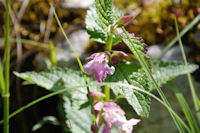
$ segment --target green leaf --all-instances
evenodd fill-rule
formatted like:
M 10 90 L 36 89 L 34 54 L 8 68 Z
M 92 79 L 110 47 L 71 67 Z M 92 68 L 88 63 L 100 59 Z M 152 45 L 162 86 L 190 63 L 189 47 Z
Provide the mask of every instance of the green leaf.
M 106 79 L 107 82 L 115 82 L 129 84 L 138 87 L 147 91 L 150 91 L 154 89 L 153 85 L 147 77 L 141 66 L 138 65 L 133 63 L 128 62 L 126 63 L 121 62 L 120 64 L 116 65 L 116 69 L 114 75 L 109 75 Z M 160 86 L 164 84 L 168 81 L 178 76 L 185 74 L 189 72 L 192 72 L 198 68 L 198 66 L 193 64 L 186 66 L 183 63 L 179 62 L 153 62 L 152 69 L 152 73 L 156 81 L 159 85 Z M 116 96 L 121 95 L 124 97 L 133 108 L 135 110 L 137 114 L 143 117 L 147 117 L 150 109 L 150 100 L 149 96 L 143 93 L 140 93 L 129 88 L 117 86 L 115 85 L 110 85 L 111 88 Z
M 66 68 L 52 68 L 54 69 L 49 69 L 44 72 L 38 72 L 40 73 L 35 72 L 31 72 L 19 73 L 15 72 L 15 75 L 27 81 L 37 85 L 50 91 L 56 91 L 64 88 L 68 88 L 74 86 L 81 85 L 85 85 L 85 84 L 82 73 L 78 71 L 76 71 Z M 73 104 L 77 104 L 79 106 L 85 102 L 87 101 L 87 96 L 86 98 L 87 90 L 86 88 L 75 88 L 77 89 L 69 90 L 63 94 L 70 98 L 73 103 Z M 94 81 L 90 78 L 87 78 L 87 79 L 89 83 L 93 82 Z M 91 87 L 91 90 L 95 90 L 99 87 Z
M 85 108 L 81 110 L 80 111 L 78 106 L 74 106 L 70 105 L 70 101 L 67 97 L 63 97 L 64 102 L 63 105 L 64 110 L 66 117 L 65 115 L 66 119 L 66 124 L 70 126 L 69 127 L 73 133 L 87 133 L 91 132 L 92 118 L 93 118 L 90 112 L 89 108 Z
M 86 28 L 89 35 L 90 35 L 90 39 L 101 43 L 105 43 L 107 42 L 107 38 L 110 26 L 115 23 L 117 22 L 117 18 L 121 18 L 123 15 L 116 7 L 111 4 L 107 4 L 110 6 L 104 6 L 105 3 L 110 2 L 112 2 L 112 0 L 105 0 L 105 1 L 103 5 L 101 1 L 100 3 L 102 4 L 98 4 L 91 6 L 87 12 L 85 23 L 86 23 Z M 114 34 L 113 39 L 113 45 L 115 45 L 121 42 L 122 40 L 121 36 Z M 112 16 L 116 16 L 116 18 L 115 17 Z M 112 11 L 111 9 L 112 7 Z M 96 8 L 97 7 L 99 8 Z M 104 9 L 105 8 L 107 9 Z
M 90 108 L 86 108 L 79 110 L 80 106 L 85 104 L 88 100 L 86 95 L 87 93 L 87 89 L 85 88 L 76 88 L 78 89 L 68 90 L 67 93 L 63 93 L 63 99 L 64 101 L 62 105 L 62 110 L 64 113 L 66 124 L 68 125 L 72 132 L 85 133 L 91 132 L 90 131 L 90 127 L 92 123 L 92 116 L 90 112 Z M 78 71 L 76 71 L 66 68 L 54 68 L 46 71 L 37 73 L 35 72 L 31 72 L 19 73 L 15 72 L 15 75 L 27 81 L 37 85 L 51 91 L 56 91 L 60 89 L 72 87 L 72 86 L 85 85 L 85 84 L 82 73 Z M 94 90 L 92 91 L 98 90 L 98 87 L 91 86 L 90 90 Z M 94 81 L 90 78 L 87 78 L 88 82 L 91 83 Z
M 125 36 L 123 36 L 123 41 L 129 48 L 136 57 L 137 58 L 136 54 L 137 55 L 135 50 L 136 48 L 139 54 L 144 60 L 148 66 L 151 71 L 152 67 L 152 64 L 151 59 L 145 52 L 145 50 L 146 44 L 142 42 L 144 40 L 141 40 L 138 38 L 133 35 L 135 34 L 131 34 L 129 33 L 130 36 L 133 43 L 133 44 L 131 43 L 129 39 Z M 135 47 L 135 48 L 134 48 L 134 45 Z
M 140 66 L 136 64 L 128 62 L 126 63 L 122 62 L 116 66 L 116 69 L 114 75 L 109 75 L 106 79 L 107 82 L 116 82 L 121 83 L 130 84 L 144 90 L 149 91 L 149 86 L 148 82 L 149 82 L 143 70 L 139 68 L 141 67 Z M 150 98 L 148 95 L 137 91 L 126 87 L 122 87 L 114 85 L 112 85 L 110 86 L 113 91 L 115 95 L 123 95 L 124 97 L 133 108 L 136 112 L 139 115 L 143 117 L 148 117 L 148 116 L 150 109 Z
M 168 82 L 166 81 L 172 80 L 172 79 L 181 75 L 182 75 L 193 72 L 194 71 L 199 68 L 198 67 L 198 66 L 194 64 L 190 64 L 187 66 L 183 64 L 185 63 L 179 62 L 153 62 L 153 68 L 152 72 L 155 79 L 159 86 L 161 86 L 166 83 Z M 151 90 L 155 89 L 154 88 L 152 84 L 151 85 Z

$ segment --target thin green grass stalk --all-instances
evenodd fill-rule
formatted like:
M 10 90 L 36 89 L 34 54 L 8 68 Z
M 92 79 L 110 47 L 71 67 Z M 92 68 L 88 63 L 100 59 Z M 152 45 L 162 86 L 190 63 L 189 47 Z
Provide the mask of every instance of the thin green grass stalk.
M 3 73 L 2 62 L 0 57 L 0 94 L 4 94 L 5 88 L 5 82 Z
M 192 78 L 190 73 L 187 73 L 188 82 L 189 82 L 190 89 L 192 96 L 195 109 L 198 121 L 200 124 L 200 108 L 198 103 L 199 99 L 197 96 L 193 83 Z M 181 37 L 179 33 L 178 26 L 176 19 L 175 17 L 175 23 L 176 31 L 180 47 L 182 55 L 184 62 L 185 65 L 188 66 L 188 64 L 187 60 L 183 46 L 181 39 Z
M 123 26 L 122 28 L 123 32 L 125 33 L 128 39 L 131 43 L 134 49 L 135 50 L 130 49 L 135 56 L 136 56 L 142 67 L 148 76 L 149 77 L 156 88 L 156 89 L 164 102 L 165 103 L 170 107 L 170 105 L 167 99 L 159 86 L 152 75 L 150 70 L 142 57 L 139 53 L 133 42 L 127 32 Z M 184 133 L 184 131 L 180 123 L 172 113 L 170 111 L 170 114 L 172 117 L 176 125 L 179 130 L 179 132 Z
M 190 24 L 180 32 L 180 37 L 181 37 L 187 33 L 192 27 L 198 23 L 200 19 L 200 15 L 199 15 L 197 16 L 196 16 Z M 178 41 L 178 36 L 176 36 L 162 51 L 155 59 L 156 60 L 160 59 L 174 44 Z
M 22 43 L 29 45 L 29 44 L 35 46 L 37 46 L 43 48 L 50 48 L 47 46 L 49 45 L 41 42 L 33 41 L 34 40 L 22 39 L 23 38 L 19 39 Z M 10 38 L 12 37 L 9 38 L 10 42 L 12 42 L 16 43 L 17 42 L 17 38 Z M 1 39 L 0 37 L 0 42 L 6 41 L 5 40 L 5 39 L 3 36 Z
M 151 93 L 146 91 L 147 90 L 143 90 L 135 86 L 127 84 L 112 82 L 108 82 L 110 83 L 96 83 L 85 85 L 81 85 L 72 87 L 59 90 L 46 95 L 39 98 L 25 105 L 17 110 L 11 114 L 10 114 L 9 118 L 11 118 L 15 116 L 26 109 L 46 99 L 56 95 L 61 94 L 66 91 L 73 90 L 73 89 L 85 87 L 90 86 L 101 86 L 105 85 L 106 86 L 113 85 L 120 86 L 124 87 L 131 88 L 140 92 L 142 92 L 150 96 L 159 102 L 171 112 L 181 123 L 187 131 L 188 133 L 192 133 L 191 132 L 189 128 L 184 122 L 171 108 L 172 107 L 170 107 L 160 99 Z M 2 121 L 1 119 L 0 124 L 4 123 L 3 119 Z
M 173 81 L 169 81 L 168 83 L 172 89 L 180 105 L 185 116 L 192 131 L 192 133 L 200 133 L 200 131 L 195 120 L 188 104 L 184 97 L 179 90 L 178 90 Z
M 42 48 L 46 49 L 50 49 L 48 45 L 49 44 L 47 44 L 40 42 L 35 41 L 26 39 L 20 39 L 21 43 L 28 45 L 36 46 Z M 57 53 L 57 51 L 66 53 L 67 55 L 71 56 L 71 54 L 65 50 L 58 48 L 54 47 L 54 48 L 56 51 Z M 10 42 L 17 42 L 17 39 L 15 38 L 10 38 Z M 2 43 L 5 39 L 6 38 L 0 38 L 0 40 Z
M 3 95 L 2 94 L 3 100 L 3 117 L 4 121 L 3 132 L 5 133 L 9 133 L 9 96 L 10 98 L 9 88 L 10 68 L 10 52 L 9 35 L 10 30 L 9 23 L 10 25 L 9 19 L 10 15 L 9 14 L 9 7 L 10 1 L 8 0 L 6 0 L 6 7 L 5 24 L 5 89 Z
M 51 6 L 53 10 L 54 14 L 54 15 L 59 26 L 64 36 L 71 48 L 75 55 L 78 62 L 80 68 L 82 72 L 84 77 L 84 81 L 86 85 L 88 84 L 85 72 L 84 71 L 83 65 L 82 64 L 75 50 L 69 40 L 65 33 L 65 32 L 59 20 L 55 10 L 52 4 Z M 95 113 L 93 105 L 93 101 L 90 94 L 90 90 L 88 86 L 87 85 L 87 89 L 89 100 L 89 102 L 90 104 L 93 117 L 93 119 L 95 126 L 95 132 L 98 132 L 98 128 L 97 126 Z

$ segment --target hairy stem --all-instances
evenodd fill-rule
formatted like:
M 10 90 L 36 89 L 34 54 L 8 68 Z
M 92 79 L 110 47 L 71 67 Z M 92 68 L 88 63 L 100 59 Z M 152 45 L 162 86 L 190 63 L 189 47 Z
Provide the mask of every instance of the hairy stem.
M 105 95 L 106 97 L 105 98 L 106 102 L 109 102 L 110 98 L 110 88 L 107 86 L 105 86 L 105 90 L 103 91 L 105 91 Z
M 113 51 L 112 50 L 112 46 L 113 36 L 114 32 L 113 34 L 113 28 L 111 25 L 110 30 L 108 33 L 107 41 L 106 46 L 106 50 L 109 52 Z M 106 101 L 107 103 L 110 99 L 110 88 L 107 86 L 105 86 L 104 90 L 106 98 L 105 97 Z
M 106 50 L 109 52 L 111 52 L 112 48 L 113 34 L 114 34 L 113 31 L 113 27 L 111 25 L 110 30 L 108 34 L 106 46 Z

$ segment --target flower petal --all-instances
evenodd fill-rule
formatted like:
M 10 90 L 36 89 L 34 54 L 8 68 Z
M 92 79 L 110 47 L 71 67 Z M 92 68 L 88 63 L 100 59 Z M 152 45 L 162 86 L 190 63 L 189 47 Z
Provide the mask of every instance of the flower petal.
M 91 74 L 94 72 L 94 61 L 89 61 L 88 63 L 83 66 L 84 70 L 85 73 L 90 75 Z
M 103 128 L 103 129 L 102 133 L 110 133 L 111 131 L 111 127 L 106 124 L 105 124 Z
M 115 112 L 120 115 L 123 116 L 125 115 L 125 112 L 119 107 L 121 106 L 119 106 L 113 102 L 107 102 L 109 103 L 105 103 L 103 107 L 103 110 L 106 112 L 110 111 Z
M 103 106 L 103 103 L 101 102 L 96 102 L 95 104 L 94 102 L 93 108 L 94 106 L 95 115 L 99 115 L 98 114 L 101 110 Z
M 118 125 L 119 131 L 119 133 L 132 133 L 133 126 L 140 122 L 140 120 L 136 119 L 132 119 L 128 120 L 127 122 L 127 120 L 122 123 L 120 124 L 122 125 Z

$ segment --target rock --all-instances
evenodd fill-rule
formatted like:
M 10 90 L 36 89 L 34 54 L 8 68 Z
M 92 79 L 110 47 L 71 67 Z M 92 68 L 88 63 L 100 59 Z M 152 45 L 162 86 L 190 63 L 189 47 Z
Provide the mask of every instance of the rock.
M 84 60 L 86 55 L 84 55 L 86 49 L 89 42 L 89 36 L 86 30 L 82 29 L 78 30 L 77 30 L 73 32 L 69 35 L 69 40 L 71 43 L 78 56 L 83 60 Z M 59 65 L 64 64 L 61 66 L 69 64 L 71 65 L 71 62 L 73 65 L 76 61 L 77 62 L 74 52 L 73 52 L 68 43 L 65 39 L 64 41 L 60 42 L 57 46 L 58 46 L 62 49 L 66 51 L 65 52 L 61 52 L 57 53 L 57 57 L 58 65 L 61 64 Z
M 183 60 L 181 50 L 179 45 L 176 45 L 174 46 L 168 50 L 165 54 L 161 59 L 163 61 L 181 61 Z M 148 53 L 147 53 L 153 60 L 156 57 L 160 54 L 164 47 L 163 45 L 152 45 L 154 46 L 150 46 L 148 49 Z M 187 56 L 189 52 L 189 48 L 185 46 L 184 47 L 184 48 L 186 55 Z
M 68 8 L 79 8 L 88 9 L 94 2 L 94 0 L 65 0 L 62 5 L 63 7 Z

